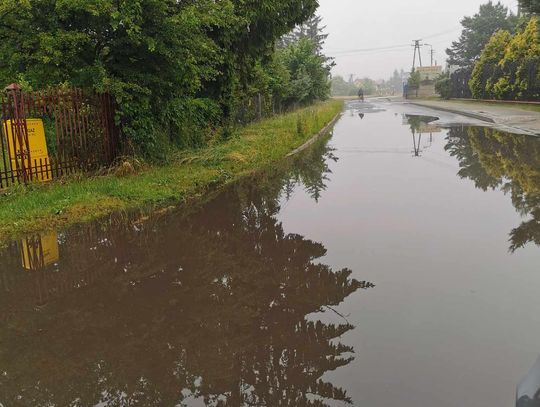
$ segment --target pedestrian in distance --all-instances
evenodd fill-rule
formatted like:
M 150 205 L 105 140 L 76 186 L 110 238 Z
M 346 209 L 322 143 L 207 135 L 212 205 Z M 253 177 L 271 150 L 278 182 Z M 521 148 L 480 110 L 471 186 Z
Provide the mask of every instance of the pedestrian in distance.
M 358 92 L 358 96 L 359 100 L 363 102 L 364 100 L 364 91 L 361 87 Z

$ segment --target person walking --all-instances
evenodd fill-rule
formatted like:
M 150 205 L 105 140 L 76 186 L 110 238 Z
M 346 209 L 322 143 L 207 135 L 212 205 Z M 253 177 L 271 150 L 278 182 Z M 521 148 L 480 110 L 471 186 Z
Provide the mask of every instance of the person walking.
M 364 101 L 364 91 L 361 87 L 358 92 L 358 96 L 359 100 Z

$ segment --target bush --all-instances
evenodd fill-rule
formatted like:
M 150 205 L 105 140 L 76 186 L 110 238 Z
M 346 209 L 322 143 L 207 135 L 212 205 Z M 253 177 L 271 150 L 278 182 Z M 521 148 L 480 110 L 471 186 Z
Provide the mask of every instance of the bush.
M 444 99 L 450 99 L 452 95 L 452 83 L 450 78 L 449 73 L 443 73 L 436 79 L 435 84 L 435 89 L 438 94 Z

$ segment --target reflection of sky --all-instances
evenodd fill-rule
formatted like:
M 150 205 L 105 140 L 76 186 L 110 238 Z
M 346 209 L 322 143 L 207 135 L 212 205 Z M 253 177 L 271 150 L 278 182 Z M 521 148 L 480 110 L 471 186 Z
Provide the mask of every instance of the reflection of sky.
M 412 157 L 413 140 L 409 124 L 403 125 L 401 114 L 431 115 L 430 111 L 411 106 L 380 103 L 387 111 L 365 116 L 362 121 L 357 115 L 345 115 L 336 126 L 331 144 L 339 161 L 330 165 L 327 187 L 317 203 L 299 189 L 278 215 L 288 233 L 297 233 L 321 243 L 328 249 L 327 257 L 318 260 L 337 269 L 345 267 L 353 269 L 355 279 L 371 281 L 377 288 L 359 292 L 335 309 L 357 328 L 343 336 L 342 343 L 356 347 L 355 361 L 323 378 L 346 389 L 356 405 L 374 407 L 417 407 L 421 406 L 456 407 L 508 407 L 515 404 L 516 386 L 540 353 L 540 314 L 530 311 L 538 309 L 538 295 L 540 250 L 533 243 L 512 255 L 509 251 L 509 232 L 523 221 L 512 205 L 510 197 L 499 190 L 485 192 L 476 188 L 472 180 L 459 178 L 459 162 L 446 152 L 446 130 L 433 134 L 433 145 L 418 160 Z M 327 308 L 323 317 L 342 324 L 343 318 Z M 441 121 L 446 123 L 461 120 L 453 115 L 441 112 Z
M 528 396 L 529 398 L 533 399 L 536 394 L 540 391 L 540 356 L 537 362 L 523 382 L 519 385 L 518 390 L 518 399 L 524 396 Z

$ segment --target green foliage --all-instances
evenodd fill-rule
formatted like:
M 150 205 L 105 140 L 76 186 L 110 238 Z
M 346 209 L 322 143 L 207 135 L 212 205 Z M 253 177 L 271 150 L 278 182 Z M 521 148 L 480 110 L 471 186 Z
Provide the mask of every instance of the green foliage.
M 324 100 L 328 98 L 330 90 L 329 71 L 325 65 L 325 57 L 316 53 L 316 45 L 310 39 L 303 39 L 290 45 L 285 49 L 278 51 L 280 59 L 290 74 L 289 90 L 286 96 L 286 104 L 290 106 L 300 104 L 308 104 L 318 100 Z
M 524 29 L 512 36 L 509 32 L 499 31 L 493 36 L 484 49 L 478 62 L 476 63 L 470 83 L 471 92 L 475 98 L 491 98 L 509 100 L 537 100 L 540 96 L 540 35 L 537 17 L 532 17 Z
M 450 99 L 452 95 L 452 85 L 449 73 L 445 72 L 447 73 L 443 73 L 436 79 L 435 84 L 435 89 L 438 94 L 444 99 Z
M 513 36 L 507 31 L 501 30 L 494 34 L 486 45 L 481 54 L 479 59 L 475 65 L 469 85 L 474 98 L 488 98 L 494 93 L 493 90 L 494 85 L 497 81 L 498 64 L 504 57 L 508 45 Z
M 517 18 L 513 14 L 509 13 L 508 8 L 499 2 L 495 4 L 490 0 L 488 3 L 481 5 L 478 13 L 471 17 L 465 17 L 461 22 L 463 29 L 462 33 L 458 41 L 453 42 L 451 48 L 446 50 L 448 57 L 448 63 L 463 68 L 472 67 L 493 34 L 500 30 L 513 31 L 517 24 Z
M 166 139 L 180 145 L 200 145 L 209 128 L 229 123 L 242 97 L 248 94 L 256 67 L 272 57 L 275 41 L 311 16 L 317 7 L 317 0 L 249 0 L 189 0 L 180 2 L 171 0 L 0 0 L 0 80 L 5 83 L 14 82 L 22 75 L 31 87 L 40 88 L 66 82 L 113 93 L 119 107 L 118 120 L 126 137 L 135 149 L 148 155 L 158 155 Z
M 48 184 L 33 185 L 29 188 L 12 188 L 0 197 L 0 242 L 25 234 L 46 229 L 64 227 L 98 218 L 114 211 L 153 206 L 165 206 L 194 198 L 215 187 L 276 163 L 287 154 L 301 145 L 312 135 L 317 133 L 343 109 L 343 101 L 329 100 L 298 111 L 273 117 L 236 130 L 226 142 L 212 143 L 199 150 L 176 151 L 166 165 L 150 166 L 139 173 L 129 177 L 112 175 L 79 180 L 65 180 Z M 297 133 L 300 120 L 302 137 Z
M 367 77 L 362 78 L 356 81 L 356 85 L 364 91 L 364 95 L 373 95 L 377 93 L 377 85 L 375 81 Z
M 413 69 L 409 78 L 408 83 L 409 89 L 418 89 L 420 86 L 421 80 L 421 76 L 419 72 L 414 69 Z
M 341 76 L 337 75 L 332 78 L 331 83 L 331 92 L 332 96 L 356 96 L 358 92 L 358 88 L 355 83 L 351 81 L 347 81 Z
M 530 13 L 534 13 L 539 14 L 540 12 L 540 0 L 519 0 L 519 3 L 523 10 Z

